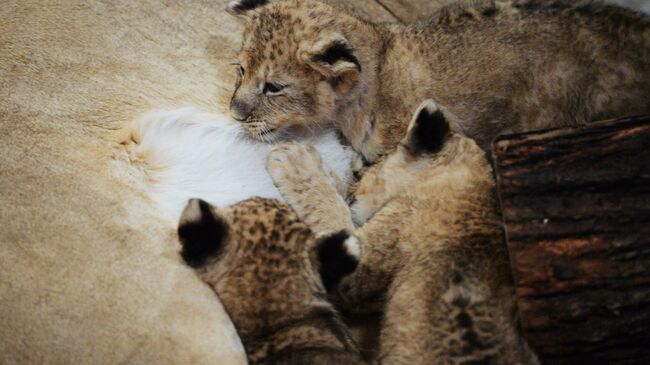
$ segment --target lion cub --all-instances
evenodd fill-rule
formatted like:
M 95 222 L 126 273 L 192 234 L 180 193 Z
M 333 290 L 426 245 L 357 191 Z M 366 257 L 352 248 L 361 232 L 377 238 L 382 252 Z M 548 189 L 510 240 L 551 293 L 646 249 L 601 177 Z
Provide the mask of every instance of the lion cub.
M 372 163 L 396 146 L 404 135 L 410 115 L 423 99 L 432 98 L 463 120 L 457 125 L 487 151 L 495 136 L 503 133 L 582 125 L 592 121 L 650 112 L 650 16 L 591 0 L 467 0 L 447 1 L 425 21 L 414 24 L 374 24 L 319 1 L 309 0 L 231 0 L 227 8 L 245 27 L 239 60 L 239 76 L 231 101 L 230 114 L 242 123 L 250 136 L 264 141 L 279 140 L 294 130 L 333 126 L 339 129 L 350 145 Z
M 218 295 L 236 327 L 246 350 L 249 364 L 361 364 L 360 355 L 338 315 L 326 298 L 326 291 L 357 266 L 359 249 L 356 239 L 342 232 L 316 239 L 310 230 L 287 205 L 274 200 L 253 198 L 224 209 L 218 209 L 201 200 L 190 200 L 181 216 L 178 233 L 182 246 L 181 256 Z
M 345 228 L 358 237 L 361 249 L 361 260 L 356 271 L 334 289 L 343 309 L 354 311 L 383 309 L 384 317 L 380 337 L 380 360 L 385 364 L 536 363 L 536 358 L 520 335 L 514 289 L 511 281 L 508 258 L 502 235 L 491 170 L 483 151 L 474 141 L 458 133 L 432 100 L 421 105 L 410 123 L 406 135 L 393 152 L 368 169 L 357 186 L 351 211 L 336 193 L 332 175 L 323 173 L 319 156 L 310 148 L 295 144 L 283 144 L 269 155 L 267 166 L 277 186 L 298 214 L 316 232 L 323 235 Z M 353 220 L 362 227 L 355 229 Z

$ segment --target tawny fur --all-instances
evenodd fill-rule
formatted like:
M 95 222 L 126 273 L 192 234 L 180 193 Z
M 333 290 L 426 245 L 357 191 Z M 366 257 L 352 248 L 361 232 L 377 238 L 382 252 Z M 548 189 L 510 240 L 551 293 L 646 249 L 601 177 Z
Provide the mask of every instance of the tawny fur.
M 223 11 L 229 0 L 158 1 L 105 0 L 59 1 L 23 0 L 3 2 L 0 8 L 0 142 L 0 222 L 0 364 L 76 364 L 237 365 L 246 363 L 246 356 L 232 324 L 219 301 L 178 257 L 175 224 L 148 196 L 150 186 L 121 143 L 129 144 L 128 134 L 137 118 L 148 110 L 195 105 L 209 112 L 225 111 L 236 79 L 231 64 L 242 41 L 239 23 Z M 333 0 L 346 3 L 368 17 L 390 20 L 390 14 L 376 4 Z
M 322 169 L 318 155 L 310 148 L 295 144 L 285 144 L 269 154 L 268 167 L 276 183 L 291 205 L 315 232 L 322 234 L 341 229 L 351 230 L 359 238 L 362 261 L 354 274 L 342 282 L 337 291 L 341 307 L 353 311 L 384 310 L 384 318 L 381 333 L 379 360 L 387 364 L 454 364 L 468 362 L 509 364 L 536 363 L 536 359 L 520 336 L 514 292 L 494 191 L 495 186 L 489 165 L 483 152 L 473 140 L 454 132 L 445 137 L 441 150 L 433 154 L 419 150 L 413 143 L 415 117 L 408 133 L 394 152 L 366 171 L 358 185 L 351 214 Z M 433 112 L 437 108 L 432 101 L 422 107 L 425 112 Z M 304 190 L 301 182 L 311 180 L 310 190 Z M 352 217 L 362 226 L 355 230 Z
M 196 225 L 188 229 L 199 229 L 196 224 L 210 224 L 203 209 L 210 209 L 218 224 L 224 224 L 223 238 L 213 234 L 209 236 L 210 240 L 220 240 L 218 251 L 209 253 L 196 268 L 201 279 L 210 285 L 221 300 L 234 323 L 248 355 L 249 364 L 312 364 L 316 365 L 347 364 L 362 364 L 360 355 L 338 314 L 327 300 L 326 293 L 318 273 L 321 263 L 315 258 L 314 251 L 318 245 L 311 231 L 287 205 L 276 200 L 253 198 L 223 209 L 206 205 L 201 209 L 199 200 L 191 200 L 182 214 L 179 229 L 186 259 L 191 264 L 197 257 L 189 256 L 187 246 L 193 244 L 191 234 L 183 241 L 183 227 Z M 358 251 L 354 243 L 344 246 L 356 260 Z M 208 245 L 216 242 L 201 242 Z
M 258 7 L 239 15 L 246 27 L 239 61 L 244 71 L 231 101 L 231 113 L 244 122 L 251 135 L 261 138 L 280 138 L 284 130 L 327 124 L 337 125 L 356 150 L 371 162 L 395 146 L 404 134 L 411 111 L 424 99 L 430 98 L 462 120 L 460 129 L 486 150 L 496 134 L 581 124 L 600 119 L 650 112 L 650 18 L 634 11 L 595 2 L 560 0 L 495 0 L 461 1 L 439 8 L 428 21 L 410 25 L 389 25 L 373 24 L 314 0 L 285 0 Z M 286 86 L 278 93 L 264 93 L 267 82 Z M 346 45 L 337 52 L 327 52 L 336 43 Z
M 149 109 L 196 105 L 214 113 L 224 108 L 214 104 L 223 94 L 228 98 L 235 80 L 230 63 L 241 40 L 236 23 L 224 10 L 227 0 L 174 2 L 114 0 L 57 1 L 25 0 L 3 2 L 0 8 L 0 86 L 0 207 L 0 364 L 73 364 L 80 365 L 151 364 L 238 365 L 247 363 L 244 350 L 230 319 L 215 296 L 178 257 L 175 225 L 148 196 L 146 181 L 132 164 L 122 143 L 135 120 Z

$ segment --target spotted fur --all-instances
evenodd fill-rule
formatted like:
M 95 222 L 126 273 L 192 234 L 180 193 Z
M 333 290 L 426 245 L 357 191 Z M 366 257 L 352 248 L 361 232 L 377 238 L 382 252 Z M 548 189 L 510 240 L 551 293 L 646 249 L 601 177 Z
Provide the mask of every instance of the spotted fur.
M 316 239 L 310 230 L 287 205 L 275 200 L 253 198 L 224 209 L 216 208 L 203 201 L 195 199 L 189 202 L 182 215 L 178 231 L 182 246 L 181 255 L 197 272 L 200 278 L 208 284 L 219 297 L 234 323 L 247 353 L 249 364 L 362 364 L 360 354 L 337 313 L 326 298 L 325 285 L 335 285 L 357 267 L 359 248 L 349 242 L 349 234 L 342 232 Z
M 343 229 L 353 232 L 360 244 L 361 260 L 356 271 L 332 289 L 340 307 L 354 313 L 381 311 L 384 317 L 380 338 L 379 360 L 387 364 L 534 364 L 537 360 L 520 335 L 514 291 L 495 198 L 492 172 L 483 152 L 474 141 L 455 132 L 459 127 L 448 120 L 432 101 L 427 101 L 418 109 L 397 149 L 366 171 L 354 192 L 356 200 L 349 211 L 320 167 L 318 154 L 302 145 L 288 144 L 279 147 L 270 154 L 267 167 L 279 189 L 291 205 L 315 232 L 322 234 Z M 445 135 L 430 135 L 436 148 L 432 150 L 421 134 L 422 129 L 441 131 Z M 302 187 L 303 181 L 311 181 L 309 190 Z M 355 229 L 354 219 L 361 226 Z
M 639 13 L 594 1 L 552 0 L 459 0 L 437 10 L 428 21 L 407 25 L 372 24 L 316 0 L 287 0 L 270 3 L 252 10 L 246 16 L 244 38 L 239 60 L 245 71 L 232 98 L 231 113 L 245 124 L 249 133 L 257 138 L 278 139 L 292 130 L 327 125 L 337 126 L 356 150 L 371 162 L 392 149 L 404 136 L 411 113 L 423 99 L 431 98 L 463 122 L 458 126 L 484 149 L 488 148 L 492 139 L 500 133 L 584 124 L 594 120 L 650 112 L 650 22 L 650 18 Z M 270 82 L 286 85 L 280 93 L 265 94 L 264 85 Z

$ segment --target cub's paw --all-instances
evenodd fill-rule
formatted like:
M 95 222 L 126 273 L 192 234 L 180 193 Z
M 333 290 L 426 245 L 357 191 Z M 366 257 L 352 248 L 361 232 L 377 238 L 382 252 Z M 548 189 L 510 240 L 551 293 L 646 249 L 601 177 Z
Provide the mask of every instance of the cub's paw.
M 332 171 L 325 170 L 319 154 L 312 146 L 295 143 L 285 143 L 272 150 L 267 159 L 267 169 L 279 191 L 302 220 L 316 233 L 337 231 L 343 229 L 353 230 L 348 208 L 336 189 L 338 179 Z
M 267 159 L 267 170 L 273 178 L 275 184 L 284 195 L 293 191 L 302 191 L 317 186 L 322 183 L 328 184 L 336 186 L 336 183 L 334 174 L 325 170 L 320 156 L 313 146 L 292 142 L 288 142 L 275 147 L 270 153 Z
M 274 179 L 278 177 L 291 179 L 296 178 L 305 177 L 305 171 L 316 169 L 322 170 L 322 162 L 320 156 L 313 146 L 292 142 L 288 142 L 279 145 L 270 152 L 267 158 L 267 169 Z

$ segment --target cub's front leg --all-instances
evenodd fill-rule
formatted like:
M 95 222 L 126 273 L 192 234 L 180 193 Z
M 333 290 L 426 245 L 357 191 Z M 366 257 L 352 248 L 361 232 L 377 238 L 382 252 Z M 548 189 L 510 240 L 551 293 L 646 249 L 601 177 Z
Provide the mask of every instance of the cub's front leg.
M 361 259 L 355 272 L 344 279 L 337 288 L 335 301 L 344 309 L 356 312 L 372 312 L 383 306 L 384 295 L 395 273 L 403 264 L 402 250 L 399 246 L 402 226 L 399 222 L 404 218 L 402 212 L 408 211 L 408 201 L 394 199 L 388 203 L 360 228 L 355 229 L 349 208 L 335 188 L 335 177 L 325 171 L 319 155 L 312 147 L 294 143 L 288 143 L 279 146 L 271 152 L 267 161 L 267 168 L 279 190 L 298 215 L 317 235 L 321 235 L 345 229 L 357 237 L 361 253 Z
M 267 161 L 267 169 L 272 177 L 277 188 L 303 221 L 318 235 L 330 233 L 335 231 L 346 230 L 353 232 L 354 228 L 349 209 L 337 188 L 342 185 L 335 174 L 330 170 L 324 168 L 320 155 L 311 145 L 305 145 L 293 142 L 289 142 L 280 145 L 270 152 Z

